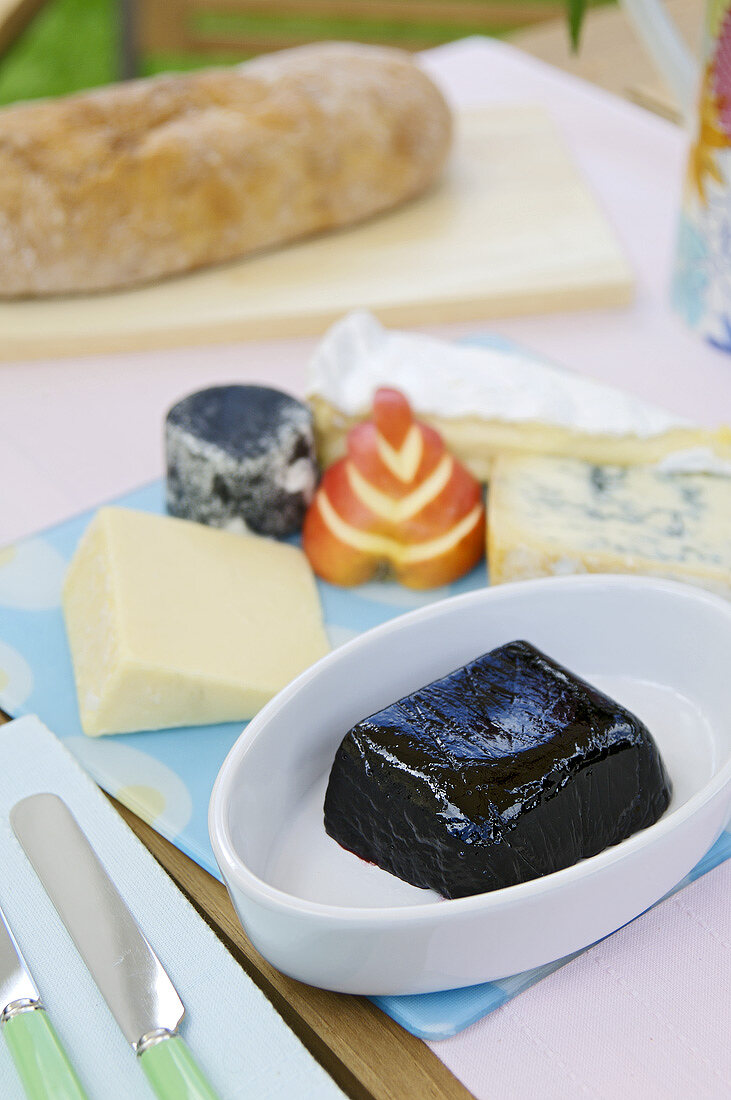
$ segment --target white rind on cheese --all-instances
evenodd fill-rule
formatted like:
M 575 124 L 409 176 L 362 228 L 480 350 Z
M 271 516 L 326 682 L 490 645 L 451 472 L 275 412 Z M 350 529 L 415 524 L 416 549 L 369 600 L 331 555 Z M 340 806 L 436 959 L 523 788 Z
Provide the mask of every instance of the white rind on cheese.
M 380 386 L 396 387 L 408 398 L 415 412 L 443 435 L 449 450 L 483 481 L 489 478 L 491 461 L 500 453 L 541 453 L 577 457 L 596 462 L 651 463 L 673 451 L 694 446 L 725 447 L 731 456 L 731 435 L 697 428 L 682 418 L 626 392 L 518 351 L 450 343 L 419 334 L 387 331 L 366 311 L 347 315 L 327 332 L 308 366 L 307 395 L 313 410 L 320 461 L 327 466 L 343 455 L 345 434 L 354 424 L 370 414 L 374 392 Z
M 679 427 L 688 427 L 690 422 L 630 394 L 517 351 L 448 343 L 425 335 L 385 330 L 373 315 L 358 310 L 335 324 L 326 334 L 309 364 L 307 396 L 320 396 L 349 416 L 369 412 L 376 388 L 389 385 L 402 391 L 415 409 L 447 418 L 477 417 L 505 421 L 543 423 L 587 433 L 647 437 Z
M 116 508 L 101 508 L 82 538 L 67 573 L 63 597 L 64 614 L 73 659 L 82 729 L 90 735 L 247 720 L 280 689 L 328 650 L 316 586 L 306 558 L 297 548 L 267 539 L 237 535 L 182 520 Z
M 725 459 L 706 446 L 696 446 L 669 454 L 657 463 L 657 469 L 661 472 L 672 474 L 691 473 L 701 473 L 719 477 L 731 478 L 731 456 Z
M 495 464 L 488 497 L 488 563 L 491 583 L 581 572 L 638 573 L 686 581 L 731 598 L 731 479 L 699 473 L 673 474 L 650 467 L 597 466 L 576 460 L 537 457 L 501 458 Z

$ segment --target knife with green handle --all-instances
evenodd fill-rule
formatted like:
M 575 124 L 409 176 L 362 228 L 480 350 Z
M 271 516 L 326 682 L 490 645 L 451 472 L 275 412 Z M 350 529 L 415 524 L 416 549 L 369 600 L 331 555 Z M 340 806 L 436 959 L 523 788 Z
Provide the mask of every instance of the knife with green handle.
M 0 1026 L 24 1089 L 29 1100 L 88 1100 L 41 1002 L 40 994 L 32 978 L 4 915 L 0 909 Z
M 10 817 L 13 830 L 36 872 L 123 1033 L 137 1055 L 153 1091 L 162 1100 L 219 1100 L 177 1032 L 184 1015 L 184 1007 L 171 981 L 66 804 L 55 794 L 32 795 L 13 806 Z

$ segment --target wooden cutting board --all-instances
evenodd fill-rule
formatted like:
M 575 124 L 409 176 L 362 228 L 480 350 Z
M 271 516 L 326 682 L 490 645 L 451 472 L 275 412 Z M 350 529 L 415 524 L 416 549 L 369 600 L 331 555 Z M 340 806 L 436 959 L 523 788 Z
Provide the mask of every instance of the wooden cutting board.
M 443 179 L 427 195 L 366 223 L 244 260 L 130 291 L 67 298 L 0 303 L 0 360 L 62 355 L 318 333 L 351 308 L 370 308 L 386 323 L 400 325 L 482 319 L 526 313 L 622 305 L 631 298 L 633 276 L 611 228 L 566 151 L 548 115 L 532 105 L 473 109 L 458 115 L 456 145 Z

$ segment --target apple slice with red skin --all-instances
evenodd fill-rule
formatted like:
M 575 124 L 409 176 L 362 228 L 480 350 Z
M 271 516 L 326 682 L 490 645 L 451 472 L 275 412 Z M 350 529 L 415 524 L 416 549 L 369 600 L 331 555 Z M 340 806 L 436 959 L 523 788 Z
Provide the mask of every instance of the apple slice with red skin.
M 345 586 L 356 585 L 389 571 L 405 586 L 421 589 L 446 585 L 473 568 L 485 552 L 484 510 L 481 485 L 465 468 L 449 455 L 437 431 L 414 420 L 408 401 L 399 391 L 381 387 L 374 397 L 374 420 L 358 424 L 348 435 L 346 456 L 327 470 L 304 520 L 303 547 L 317 575 L 332 583 Z

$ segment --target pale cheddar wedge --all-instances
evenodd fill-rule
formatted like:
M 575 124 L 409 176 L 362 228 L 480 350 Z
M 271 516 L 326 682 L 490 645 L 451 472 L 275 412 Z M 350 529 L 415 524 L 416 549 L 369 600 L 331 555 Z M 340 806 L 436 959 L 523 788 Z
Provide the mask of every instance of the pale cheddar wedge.
M 297 548 L 268 539 L 234 534 L 187 521 L 118 508 L 102 508 L 81 540 L 68 571 L 62 600 L 75 674 L 82 727 L 89 736 L 248 719 L 284 685 L 329 650 L 314 579 L 304 555 Z

